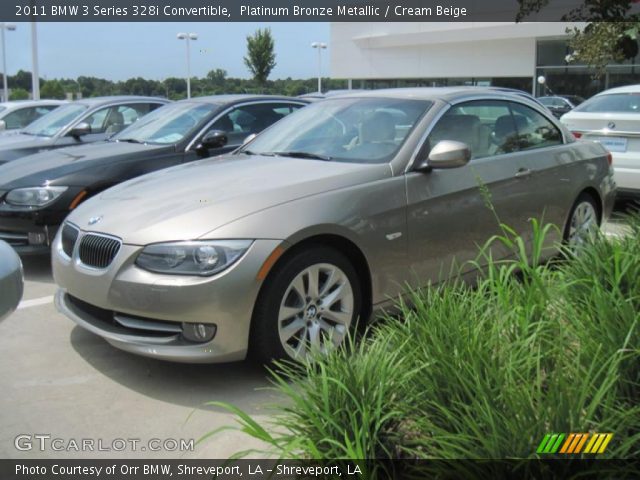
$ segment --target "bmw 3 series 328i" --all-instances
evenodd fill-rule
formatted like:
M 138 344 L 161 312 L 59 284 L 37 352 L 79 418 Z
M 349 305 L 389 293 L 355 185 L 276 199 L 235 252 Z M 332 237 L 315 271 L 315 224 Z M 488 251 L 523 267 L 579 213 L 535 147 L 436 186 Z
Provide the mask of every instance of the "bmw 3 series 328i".
M 593 233 L 610 213 L 615 190 L 608 151 L 595 142 L 578 142 L 546 109 L 520 95 L 479 89 L 407 89 L 360 92 L 320 101 L 288 116 L 233 153 L 149 174 L 116 186 L 91 199 L 71 213 L 54 240 L 52 258 L 58 308 L 73 321 L 123 350 L 160 359 L 187 362 L 215 362 L 241 360 L 250 352 L 262 360 L 285 357 L 302 359 L 312 350 L 323 351 L 342 342 L 350 329 L 410 289 L 438 282 L 454 261 L 469 275 L 475 274 L 470 263 L 481 245 L 500 230 L 494 215 L 529 240 L 531 217 L 559 225 L 557 239 L 576 247 Z M 496 260 L 510 253 L 496 244 L 491 253 Z M 484 187 L 489 191 L 494 211 L 486 207 Z

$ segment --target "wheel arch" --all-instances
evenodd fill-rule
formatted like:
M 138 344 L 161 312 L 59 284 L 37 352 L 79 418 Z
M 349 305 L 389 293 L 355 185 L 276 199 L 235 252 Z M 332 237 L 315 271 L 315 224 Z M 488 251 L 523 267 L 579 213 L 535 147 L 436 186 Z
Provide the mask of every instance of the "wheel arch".
M 598 220 L 602 223 L 603 217 L 604 206 L 602 197 L 596 188 L 591 186 L 587 186 L 580 191 L 576 197 L 576 200 L 584 194 L 591 196 L 595 202 L 597 207 Z
M 296 241 L 288 246 L 270 269 L 261 285 L 254 305 L 251 323 L 253 324 L 256 308 L 265 289 L 278 267 L 291 256 L 304 249 L 313 246 L 321 246 L 330 247 L 338 251 L 347 257 L 355 269 L 359 279 L 362 297 L 362 312 L 361 316 L 366 324 L 372 312 L 372 278 L 369 264 L 363 251 L 351 240 L 343 235 L 332 233 L 324 233 L 322 234 L 316 234 L 300 238 Z

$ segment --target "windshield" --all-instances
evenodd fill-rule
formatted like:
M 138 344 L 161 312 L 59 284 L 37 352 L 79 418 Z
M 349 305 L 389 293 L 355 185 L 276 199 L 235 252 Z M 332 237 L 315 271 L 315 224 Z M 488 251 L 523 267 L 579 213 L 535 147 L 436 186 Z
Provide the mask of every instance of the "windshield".
M 172 144 L 180 141 L 192 132 L 201 128 L 213 111 L 217 109 L 219 105 L 207 103 L 199 103 L 181 102 L 164 106 L 145 116 L 113 137 L 112 140 L 119 141 L 127 141 L 139 143 L 164 144 Z
M 554 97 L 541 97 L 537 100 L 541 103 L 546 106 L 554 106 L 558 104 L 558 100 Z
M 566 97 L 569 101 L 573 103 L 573 105 L 577 106 L 584 102 L 585 101 L 584 98 L 583 98 L 579 96 L 567 95 Z
M 619 94 L 609 94 L 601 95 L 590 98 L 573 110 L 580 112 L 613 112 L 636 113 L 640 113 L 640 93 L 621 93 Z
M 24 129 L 23 132 L 32 135 L 52 137 L 57 134 L 74 121 L 85 111 L 89 108 L 85 105 L 79 104 L 71 104 L 62 106 L 43 116 Z
M 431 105 L 431 101 L 384 98 L 337 98 L 320 102 L 307 106 L 286 117 L 260 135 L 238 153 L 270 155 L 283 155 L 302 158 L 311 158 L 359 163 L 379 163 L 390 162 L 414 126 Z

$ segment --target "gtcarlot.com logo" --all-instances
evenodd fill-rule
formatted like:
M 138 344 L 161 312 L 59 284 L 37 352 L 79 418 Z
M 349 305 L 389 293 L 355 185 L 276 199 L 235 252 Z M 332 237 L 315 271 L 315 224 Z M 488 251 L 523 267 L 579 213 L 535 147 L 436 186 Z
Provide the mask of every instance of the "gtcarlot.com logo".
M 560 433 L 550 433 L 545 435 L 538 447 L 535 453 L 542 454 L 600 454 L 604 453 L 613 436 L 613 433 L 572 433 L 568 434 Z
M 162 439 L 154 438 L 144 441 L 138 438 L 117 438 L 110 440 L 87 438 L 64 438 L 54 437 L 50 434 L 22 434 L 15 437 L 14 442 L 15 448 L 20 451 L 36 451 L 97 452 L 147 451 L 154 452 L 161 451 L 180 452 L 194 451 L 195 443 L 194 439 L 176 439 L 170 438 Z

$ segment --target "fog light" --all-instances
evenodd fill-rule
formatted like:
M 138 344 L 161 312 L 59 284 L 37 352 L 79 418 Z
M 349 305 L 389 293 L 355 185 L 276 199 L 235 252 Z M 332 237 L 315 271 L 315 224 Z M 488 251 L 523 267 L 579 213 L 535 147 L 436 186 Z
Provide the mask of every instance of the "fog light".
M 28 240 L 30 245 L 42 245 L 47 243 L 47 237 L 45 233 L 37 232 L 29 232 L 28 235 Z
M 216 330 L 216 325 L 210 324 L 206 324 L 182 323 L 183 330 L 182 331 L 183 335 L 187 340 L 200 343 L 209 341 L 215 336 Z

